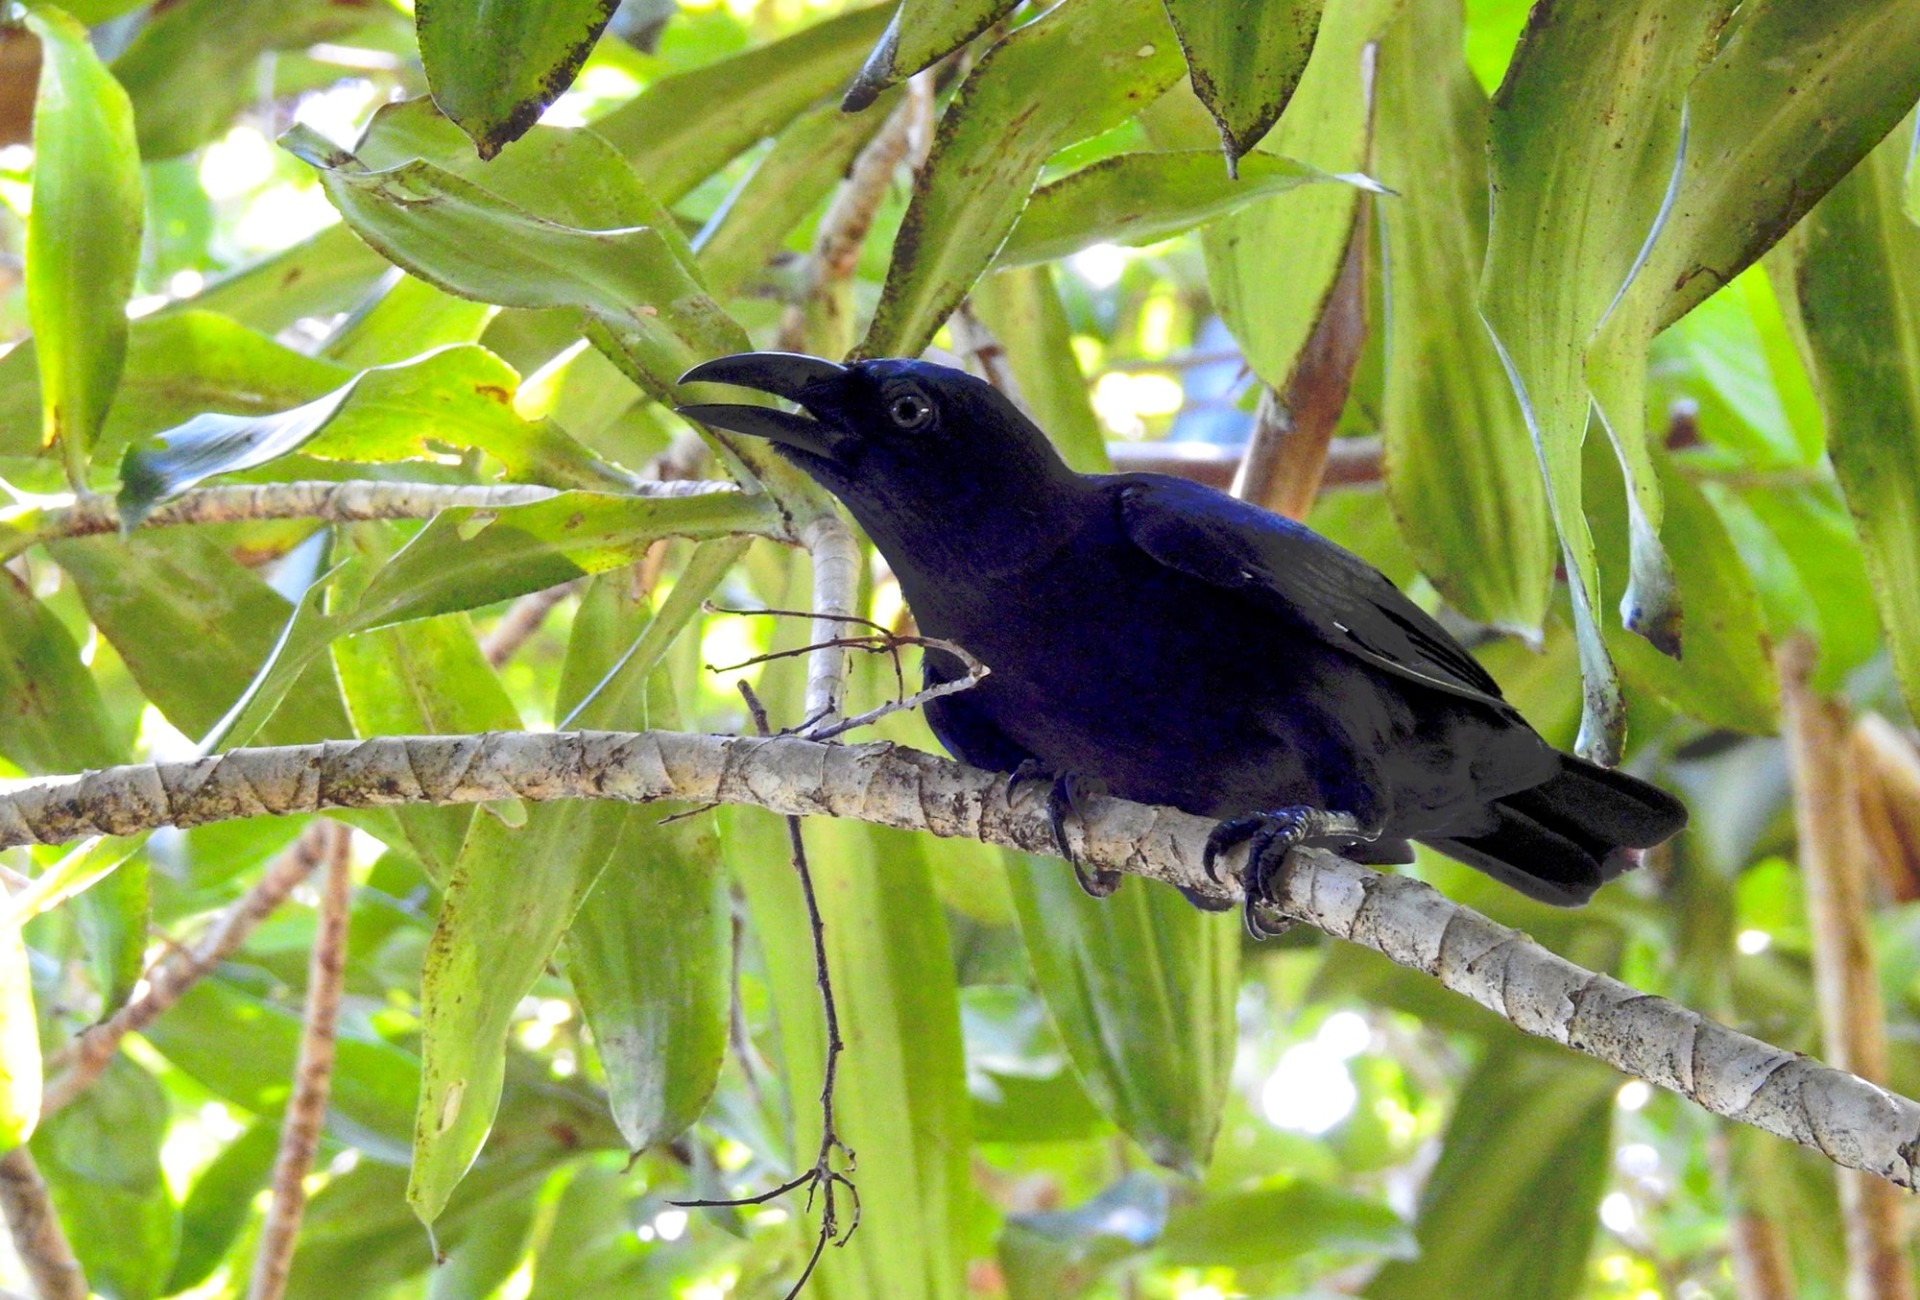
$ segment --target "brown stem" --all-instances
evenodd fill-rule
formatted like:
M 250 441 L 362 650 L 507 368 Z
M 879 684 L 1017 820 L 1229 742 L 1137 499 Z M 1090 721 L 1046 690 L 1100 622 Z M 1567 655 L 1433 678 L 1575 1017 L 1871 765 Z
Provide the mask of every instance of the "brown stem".
M 1860 817 L 1882 879 L 1894 900 L 1903 904 L 1920 898 L 1920 754 L 1910 737 L 1880 715 L 1869 713 L 1856 720 L 1850 739 L 1852 763 L 1856 778 Z
M 310 958 L 306 1011 L 293 1091 L 286 1108 L 272 1182 L 272 1195 L 262 1228 L 249 1289 L 249 1300 L 278 1300 L 284 1293 L 306 1200 L 304 1183 L 319 1143 L 329 1101 L 335 1054 L 336 1028 L 345 972 L 345 949 L 351 898 L 350 831 L 338 823 L 325 823 L 326 859 L 316 936 Z
M 1816 652 L 1804 636 L 1793 636 L 1775 652 L 1793 783 L 1799 849 L 1813 938 L 1813 967 L 1826 1056 L 1834 1066 L 1876 1083 L 1888 1076 L 1886 1029 L 1875 958 L 1867 931 L 1872 914 L 1865 846 L 1856 824 L 1853 773 L 1848 758 L 1849 715 L 1844 704 L 1816 694 L 1810 682 Z M 1848 1253 L 1848 1294 L 1851 1300 L 1913 1300 L 1912 1271 L 1906 1257 L 1902 1196 L 1889 1184 L 1845 1168 L 1838 1173 Z
M 144 1029 L 179 1000 L 193 985 L 210 973 L 250 935 L 321 862 L 329 847 L 329 823 L 316 822 L 268 866 L 257 884 L 221 914 L 196 946 L 167 955 L 147 978 L 147 990 L 104 1022 L 90 1027 L 49 1058 L 45 1066 L 49 1077 L 57 1070 L 66 1070 L 48 1084 L 42 1102 L 42 1119 L 69 1105 L 100 1076 L 127 1035 Z
M 497 670 L 510 660 L 538 630 L 552 610 L 577 589 L 579 583 L 578 579 L 525 595 L 516 600 L 484 639 L 481 646 L 482 652 L 489 665 Z
M 1367 335 L 1366 282 L 1368 203 L 1364 194 L 1357 205 L 1345 258 L 1317 322 L 1294 367 L 1283 396 L 1268 388 L 1262 391 L 1247 452 L 1233 483 L 1233 494 L 1291 518 L 1305 518 L 1319 494 L 1335 427 L 1345 406 Z
M 0 1158 L 0 1203 L 16 1249 L 40 1300 L 87 1300 L 91 1291 L 53 1208 L 46 1184 L 27 1148 L 23 1144 Z

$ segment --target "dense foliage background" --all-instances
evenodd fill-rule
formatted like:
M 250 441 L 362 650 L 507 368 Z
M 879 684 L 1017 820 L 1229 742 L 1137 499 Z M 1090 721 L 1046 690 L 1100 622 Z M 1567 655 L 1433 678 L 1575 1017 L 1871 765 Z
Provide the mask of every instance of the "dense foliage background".
M 1920 180 L 1911 164 L 1920 34 L 1911 0 L 1542 0 L 1265 0 L 1260 4 L 974 0 L 847 9 L 831 0 L 626 1 L 543 0 L 489 7 L 438 0 L 74 0 L 0 33 L 0 622 L 0 777 L 62 772 L 248 743 L 570 725 L 746 730 L 737 680 L 753 682 L 779 727 L 802 720 L 800 659 L 727 667 L 805 642 L 805 622 L 722 611 L 809 605 L 802 524 L 831 508 L 793 475 L 706 444 L 670 412 L 688 363 L 751 344 L 893 356 L 932 346 L 1015 390 L 1078 467 L 1145 464 L 1227 483 L 1294 510 L 1443 611 L 1545 735 L 1627 763 L 1688 797 L 1694 827 L 1583 912 L 1553 913 L 1437 857 L 1412 870 L 1566 955 L 1797 1050 L 1822 1048 L 1773 645 L 1811 643 L 1817 690 L 1903 724 L 1920 682 Z M 810 1285 L 835 1297 L 1689 1297 L 1841 1294 L 1846 1259 L 1831 1166 L 1546 1045 L 1369 954 L 1300 932 L 1266 945 L 1140 881 L 1095 904 L 1059 862 L 821 820 L 807 826 L 847 1043 L 836 1096 L 863 1217 Z M 352 814 L 354 885 L 334 1096 L 288 1289 L 297 1296 L 780 1296 L 801 1271 L 819 1218 L 803 1197 L 707 1213 L 670 1202 L 764 1191 L 813 1159 L 824 1045 L 810 939 L 780 820 L 761 813 L 552 804 Z M 300 820 L 261 820 L 0 857 L 15 884 L 0 962 L 0 1122 L 28 1145 L 92 1289 L 117 1300 L 245 1291 L 299 1036 L 317 897 L 306 888 L 39 1123 L 39 1074 L 84 1027 L 152 993 L 145 978 L 303 843 Z M 1868 720 L 1850 753 L 1880 880 L 1869 917 L 1896 1089 L 1920 1090 L 1913 750 L 1899 727 Z M 114 493 L 127 520 L 216 484 L 373 483 L 371 521 L 252 517 L 87 536 L 63 510 L 71 493 Z M 859 595 L 868 616 L 903 627 L 898 591 L 874 564 Z M 879 654 L 855 661 L 855 706 L 889 697 L 895 669 Z M 439 514 L 391 505 L 422 484 L 483 489 Z M 644 496 L 646 482 L 730 478 L 765 491 Z M 915 716 L 877 731 L 931 747 Z

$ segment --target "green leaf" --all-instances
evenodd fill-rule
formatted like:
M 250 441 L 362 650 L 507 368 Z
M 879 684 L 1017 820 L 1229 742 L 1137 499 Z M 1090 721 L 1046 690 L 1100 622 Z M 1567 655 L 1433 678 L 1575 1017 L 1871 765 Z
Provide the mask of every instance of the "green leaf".
M 612 857 L 630 809 L 615 802 L 535 805 L 517 830 L 490 816 L 477 816 L 452 872 L 426 957 L 421 986 L 422 1062 L 407 1199 L 423 1223 L 433 1224 L 475 1159 L 493 1123 L 503 1088 L 508 1031 L 516 1009 L 543 971 L 580 904 Z
M 33 1134 L 41 1112 L 43 1071 L 41 1047 L 28 955 L 18 920 L 0 921 L 0 1147 L 10 1150 Z
M 179 1220 L 161 1165 L 161 1149 L 167 1130 L 168 1103 L 160 1084 L 145 1070 L 119 1054 L 102 1076 L 72 1104 L 49 1118 L 35 1134 L 29 1147 L 45 1179 L 62 1227 L 93 1290 L 114 1300 L 155 1300 L 171 1270 L 178 1240 Z
M 244 415 L 263 414 L 299 405 L 342 385 L 353 373 L 344 367 L 303 355 L 217 313 L 194 310 L 143 319 L 133 324 L 119 393 L 95 451 L 102 458 L 113 455 L 133 439 L 175 426 L 209 410 Z M 30 338 L 0 361 L 0 455 L 32 456 L 37 441 L 40 392 L 36 376 L 37 346 Z
M 1022 931 L 1039 986 L 1090 1097 L 1159 1164 L 1196 1175 L 1209 1159 L 1227 1089 L 1235 1042 L 1233 1005 L 1237 983 L 1239 936 L 1237 917 L 1200 912 L 1169 887 L 1135 885 L 1101 901 L 1082 893 L 1066 863 L 1015 853 L 1006 859 Z
M 1587 374 L 1595 403 L 1628 478 L 1633 536 L 1632 576 L 1620 606 L 1624 623 L 1672 654 L 1679 644 L 1679 606 L 1670 595 L 1673 578 L 1659 549 L 1662 501 L 1645 425 L 1647 339 L 1727 282 L 1782 235 L 1877 143 L 1920 95 L 1920 12 L 1899 0 L 1862 0 L 1844 6 L 1775 0 L 1744 6 L 1720 50 L 1687 91 L 1685 128 L 1674 170 L 1624 289 L 1611 301 L 1587 351 Z
M 126 540 L 104 537 L 54 543 L 48 551 L 74 582 L 96 627 L 118 652 L 145 694 L 173 725 L 189 735 L 205 734 L 229 710 L 268 658 L 291 612 L 290 604 L 202 529 L 178 529 L 137 535 Z M 352 733 L 330 670 L 291 681 L 281 693 L 282 710 L 263 731 L 263 743 L 304 743 Z
M 534 1146 L 479 1163 L 429 1238 L 405 1203 L 405 1169 L 364 1160 L 348 1173 L 333 1178 L 308 1204 L 285 1293 L 289 1300 L 333 1300 L 342 1295 L 372 1296 L 427 1271 L 436 1264 L 434 1243 L 452 1255 L 514 1218 L 505 1206 L 536 1206 L 542 1185 L 558 1163 L 576 1154 L 562 1146 Z
M 1272 0 L 1256 4 L 1220 4 L 1212 0 L 1165 0 L 1166 7 L 1185 54 L 1194 91 L 1218 123 L 1230 172 L 1236 160 L 1248 154 L 1280 118 L 1309 61 L 1321 21 L 1322 0 Z
M 97 683 L 80 660 L 80 651 L 62 621 L 10 571 L 0 569 L 0 754 L 28 774 L 65 773 L 110 766 L 125 759 L 124 747 L 115 743 Z
M 1598 609 L 1599 577 L 1582 505 L 1580 450 L 1593 400 L 1585 364 L 1585 347 L 1632 274 L 1637 256 L 1657 221 L 1679 155 L 1685 87 L 1713 53 L 1713 37 L 1729 6 L 1724 0 L 1688 0 L 1682 4 L 1577 0 L 1535 10 L 1494 105 L 1491 126 L 1494 203 L 1479 302 L 1520 399 L 1544 469 L 1549 503 L 1565 556 L 1586 694 L 1579 749 L 1604 762 L 1617 761 L 1626 725 L 1615 670 L 1603 643 Z M 1615 442 L 1632 487 L 1633 569 L 1622 609 L 1635 611 L 1628 624 L 1671 653 L 1679 646 L 1671 567 L 1658 543 L 1659 499 L 1644 462 L 1644 439 Z
M 386 261 L 342 224 L 336 222 L 297 244 L 213 279 L 190 301 L 195 308 L 220 313 L 255 329 L 276 333 L 304 317 L 322 317 L 353 308 L 391 267 Z M 140 328 L 136 324 L 134 334 L 136 348 Z
M 441 111 L 471 136 L 481 158 L 493 158 L 504 145 L 523 136 L 575 78 L 616 9 L 620 0 L 528 0 L 506 5 L 473 4 L 465 0 L 421 0 L 415 10 L 420 52 L 430 89 Z
M 1202 228 L 1209 286 L 1221 313 L 1256 376 L 1284 392 L 1301 351 L 1321 318 L 1349 249 L 1360 190 L 1345 185 L 1314 187 L 1249 205 Z M 1364 0 L 1334 7 L 1323 23 L 1287 116 L 1266 139 L 1270 151 L 1337 173 L 1361 172 L 1368 166 L 1370 103 L 1361 69 L 1369 46 L 1386 28 L 1405 0 Z M 1195 97 L 1176 90 L 1149 114 L 1150 133 L 1161 148 L 1202 149 L 1215 135 Z
M 1183 68 L 1159 0 L 1110 0 L 1101 4 L 1064 3 L 1011 33 L 981 57 L 941 119 L 928 160 L 917 176 L 914 194 L 899 232 L 879 305 L 860 353 L 870 356 L 917 355 L 967 294 L 1016 223 L 1044 163 L 1061 147 L 1113 127 L 1136 113 L 1175 82 Z M 1070 77 L 1073 95 L 1043 93 Z
M 1607 1186 L 1614 1093 L 1620 1080 L 1605 1068 L 1563 1052 L 1532 1047 L 1509 1039 L 1489 1050 L 1459 1093 L 1458 1108 L 1445 1136 L 1441 1156 L 1423 1192 L 1417 1225 L 1418 1259 L 1389 1263 L 1365 1290 L 1370 1300 L 1426 1300 L 1434 1296 L 1470 1295 L 1488 1300 L 1568 1300 L 1586 1293 L 1587 1258 L 1598 1221 L 1598 1204 Z
M 357 736 L 375 736 L 477 733 L 520 728 L 520 716 L 479 648 L 471 622 L 463 612 L 372 630 L 332 643 L 333 663 Z M 475 814 L 473 807 L 406 807 L 393 810 L 416 857 L 437 883 L 444 886 Z M 367 563 L 353 571 L 365 574 L 387 559 L 394 530 L 355 529 L 346 544 Z M 348 590 L 345 573 L 335 589 L 335 600 L 350 602 L 363 593 Z
M 369 368 L 333 391 L 293 409 L 262 416 L 201 415 L 130 447 L 122 463 L 119 502 L 123 529 L 134 526 L 162 502 L 210 476 L 261 466 L 301 449 L 316 457 L 364 462 L 428 458 L 437 445 L 479 449 L 501 460 L 512 477 L 556 481 L 559 486 L 628 486 L 629 479 L 549 424 L 521 419 L 512 408 L 520 376 L 492 353 L 471 344 L 448 346 L 409 362 Z
M 162 1293 L 172 1295 L 203 1283 L 220 1266 L 248 1221 L 256 1195 L 268 1184 L 280 1140 L 276 1125 L 256 1122 L 236 1136 L 196 1178 L 181 1209 L 180 1249 Z
M 118 866 L 96 877 L 94 882 L 75 898 L 77 927 L 85 945 L 94 987 L 102 999 L 102 1018 L 117 1010 L 127 1001 L 145 971 L 151 916 L 151 869 L 146 855 L 137 852 L 121 855 Z
M 1909 132 L 1896 132 L 1813 210 L 1794 237 L 1795 297 L 1809 352 L 1809 362 L 1829 430 L 1829 454 L 1857 527 L 1886 640 L 1901 687 L 1910 706 L 1920 705 L 1920 229 L 1901 210 Z
M 1069 465 L 1081 473 L 1105 473 L 1110 469 L 1104 432 L 1091 406 L 1086 379 L 1072 347 L 1072 330 L 1049 267 L 1024 267 L 987 276 L 976 285 L 970 300 L 984 323 L 1003 349 L 1024 407 L 1048 435 Z
M 265 1000 L 218 976 L 197 982 L 168 1012 L 142 1033 L 175 1066 L 215 1094 L 265 1119 L 281 1115 L 291 1090 L 302 1027 L 300 1014 Z M 336 1047 L 338 1063 L 333 1077 L 330 1126 L 387 1160 L 405 1155 L 420 1067 L 415 1056 L 343 1021 Z
M 1375 205 L 1385 236 L 1388 360 L 1382 424 L 1386 494 L 1408 548 L 1423 572 L 1455 608 L 1470 618 L 1539 639 L 1554 578 L 1553 538 L 1542 483 L 1524 420 L 1490 339 L 1473 321 L 1476 278 L 1485 254 L 1487 214 L 1486 97 L 1464 62 L 1459 11 L 1452 5 L 1412 4 L 1388 30 L 1377 57 L 1376 172 L 1398 194 Z
M 447 1253 L 447 1257 L 433 1269 L 427 1287 L 427 1300 L 476 1300 L 498 1294 L 498 1289 L 516 1272 L 526 1254 L 539 1201 L 532 1195 L 493 1197 L 474 1209 L 465 1237 Z
M 664 204 L 673 204 L 737 155 L 764 138 L 775 135 L 807 108 L 843 88 L 883 29 L 889 16 L 886 6 L 874 5 L 806 26 L 793 35 L 692 71 L 660 79 L 634 100 L 595 122 L 595 130 L 627 157 L 652 192 Z
M 1240 160 L 1236 179 L 1222 173 L 1217 153 L 1201 150 L 1120 154 L 1110 157 L 1037 188 L 996 257 L 997 266 L 1012 266 L 1056 260 L 1095 243 L 1138 245 L 1155 242 L 1240 208 L 1255 200 L 1317 182 L 1340 181 L 1377 191 L 1378 187 L 1361 175 L 1335 176 L 1294 160 L 1263 153 L 1249 154 Z
M 457 298 L 404 273 L 389 270 L 385 286 L 332 333 L 321 351 L 327 358 L 355 369 L 403 362 L 449 345 L 477 343 L 497 310 L 490 305 Z
M 902 0 L 887 27 L 846 92 L 841 107 L 848 112 L 868 110 L 882 92 L 935 63 L 972 40 L 1011 12 L 1019 0 Z
M 670 808 L 629 809 L 613 856 L 566 933 L 567 966 L 607 1079 L 610 1110 L 631 1152 L 674 1139 L 698 1118 L 715 1089 L 727 1042 L 731 990 L 731 909 L 711 814 L 664 823 Z M 626 574 L 608 574 L 592 583 L 575 618 L 562 683 L 562 706 L 577 725 L 679 726 L 670 680 L 639 662 L 582 706 L 569 699 L 635 659 L 654 659 L 721 575 L 695 558 L 670 599 L 678 602 L 662 635 L 644 638 L 656 621 Z M 626 652 L 645 638 L 660 646 L 649 655 Z M 705 546 L 733 552 L 734 544 L 723 542 Z M 690 581 L 693 587 L 682 601 L 680 587 Z
M 1653 462 L 1667 503 L 1666 539 L 1687 562 L 1677 575 L 1677 588 L 1688 612 L 1688 639 L 1680 661 L 1660 653 L 1642 639 L 1614 627 L 1607 630 L 1608 643 L 1624 675 L 1689 715 L 1714 726 L 1750 734 L 1772 734 L 1778 726 L 1778 687 L 1767 645 L 1754 581 L 1716 512 L 1697 486 L 1683 477 L 1663 452 Z M 1587 465 L 1589 510 L 1603 573 L 1625 570 L 1628 545 L 1626 508 L 1618 472 L 1606 464 L 1605 450 L 1589 447 Z
M 310 590 L 273 651 L 273 659 L 253 679 L 243 700 L 221 721 L 219 734 L 230 744 L 244 744 L 281 703 L 288 689 L 318 662 L 334 639 L 410 620 L 469 610 L 631 563 L 662 537 L 681 536 L 699 539 L 772 531 L 776 517 L 765 496 L 728 492 L 676 498 L 642 498 L 569 492 L 529 505 L 482 511 L 462 507 L 442 511 L 370 580 L 354 608 L 322 611 L 323 583 Z
M 126 307 L 139 261 L 144 195 L 135 142 L 133 112 L 123 89 L 92 52 L 85 28 L 55 7 L 29 8 L 23 20 L 43 45 L 33 127 L 34 153 L 32 208 L 27 220 L 25 271 L 28 315 L 35 335 L 42 391 L 42 442 L 62 447 L 70 481 L 84 487 L 88 453 L 101 429 L 119 383 L 127 345 Z
M 373 6 L 336 0 L 279 0 L 275 3 L 234 6 L 227 0 L 184 0 L 155 10 L 112 66 L 131 98 L 138 126 L 140 155 L 149 159 L 176 157 L 226 133 L 238 113 L 259 99 L 259 58 L 273 49 L 298 49 L 344 36 L 377 15 Z
M 1247 1268 L 1284 1262 L 1312 1250 L 1337 1250 L 1387 1259 L 1412 1259 L 1417 1253 L 1412 1232 L 1386 1204 L 1323 1184 L 1292 1179 L 1283 1179 L 1257 1188 L 1211 1195 L 1174 1209 L 1160 1242 L 1165 1260 L 1181 1266 Z
M 802 114 L 783 130 L 773 146 L 695 240 L 700 275 L 715 296 L 723 299 L 738 292 L 763 270 L 788 234 L 832 192 L 859 152 L 884 122 L 888 104 L 870 113 L 850 114 L 829 103 Z

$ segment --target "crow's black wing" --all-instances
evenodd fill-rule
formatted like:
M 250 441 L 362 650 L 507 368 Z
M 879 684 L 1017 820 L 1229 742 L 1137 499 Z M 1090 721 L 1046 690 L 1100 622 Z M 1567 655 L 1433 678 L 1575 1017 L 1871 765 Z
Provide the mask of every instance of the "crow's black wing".
M 1103 480 L 1116 497 L 1122 525 L 1131 542 L 1159 563 L 1215 586 L 1235 592 L 1373 666 L 1422 685 L 1510 712 L 1490 674 L 1434 619 L 1415 604 L 1374 567 L 1298 523 L 1192 482 L 1153 474 L 1125 474 Z

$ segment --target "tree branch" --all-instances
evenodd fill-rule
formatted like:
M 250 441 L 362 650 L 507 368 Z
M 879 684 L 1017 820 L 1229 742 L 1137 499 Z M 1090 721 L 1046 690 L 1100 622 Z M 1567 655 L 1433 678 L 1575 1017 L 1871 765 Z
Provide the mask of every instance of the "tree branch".
M 1799 852 L 1813 942 L 1813 973 L 1825 1054 L 1839 1066 L 1877 1083 L 1889 1074 L 1886 1027 L 1877 966 L 1869 932 L 1872 913 L 1866 843 L 1860 828 L 1848 742 L 1850 720 L 1845 705 L 1817 694 L 1810 683 L 1816 654 L 1810 640 L 1797 634 L 1780 645 L 1775 656 L 1793 787 Z M 1840 1170 L 1839 1185 L 1848 1255 L 1848 1295 L 1856 1300 L 1912 1300 L 1912 1269 L 1906 1258 L 1903 1199 L 1892 1188 L 1855 1170 Z
M 1042 853 L 1053 852 L 1053 833 L 1037 800 L 1009 806 L 1004 776 L 888 744 L 826 745 L 790 737 L 727 737 L 680 733 L 577 732 L 386 738 L 234 752 L 191 762 L 126 767 L 76 776 L 15 783 L 0 793 L 0 848 L 267 814 L 361 807 L 580 797 L 752 804 L 783 814 L 841 816 Z M 1575 965 L 1408 877 L 1388 876 L 1318 850 L 1302 850 L 1279 883 L 1278 908 L 1290 917 L 1384 954 L 1500 1014 L 1525 1032 L 1554 1040 L 1682 1095 L 1708 1110 L 1817 1149 L 1833 1161 L 1913 1188 L 1920 1156 L 1920 1105 L 1858 1078 L 1720 1026 L 1690 1010 Z M 1205 839 L 1214 822 L 1174 810 L 1096 796 L 1087 800 L 1085 824 L 1070 826 L 1081 858 L 1091 865 L 1172 883 L 1222 902 L 1237 901 L 1238 883 L 1211 881 L 1201 867 Z M 1237 870 L 1245 850 L 1234 850 L 1226 865 Z
M 87 1300 L 91 1290 L 52 1205 L 48 1188 L 27 1147 L 22 1144 L 0 1158 L 0 1202 L 16 1249 L 40 1300 Z
M 339 522 L 428 518 L 450 507 L 502 508 L 545 500 L 559 494 L 557 489 L 534 485 L 452 485 L 373 481 L 326 481 L 217 486 L 190 490 L 156 509 L 142 523 L 141 528 L 294 519 Z M 92 497 L 61 508 L 21 507 L 0 511 L 0 560 L 40 542 L 107 534 L 119 530 L 119 514 L 112 497 Z M 730 482 L 682 480 L 634 484 L 629 491 L 634 496 L 674 498 L 740 490 Z
M 329 826 L 323 823 L 313 825 L 267 866 L 261 877 L 247 893 L 220 914 L 197 945 L 170 953 L 146 976 L 146 991 L 101 1023 L 89 1027 L 48 1059 L 44 1068 L 51 1079 L 44 1092 L 41 1108 L 42 1119 L 67 1106 L 89 1087 L 107 1067 L 125 1037 L 148 1026 L 241 945 L 252 931 L 285 901 L 295 887 L 318 866 L 327 850 Z
M 351 836 L 347 826 L 325 822 L 326 860 L 317 930 L 310 957 L 306 1007 L 292 1094 L 287 1105 L 272 1178 L 272 1195 L 262 1228 L 248 1292 L 249 1300 L 279 1300 L 284 1293 L 306 1201 L 304 1182 L 319 1144 L 330 1096 L 338 1014 L 344 981 L 346 940 L 351 898 Z

